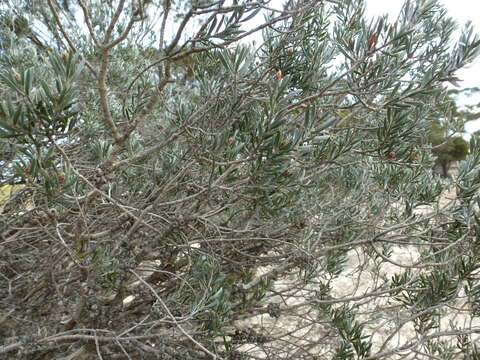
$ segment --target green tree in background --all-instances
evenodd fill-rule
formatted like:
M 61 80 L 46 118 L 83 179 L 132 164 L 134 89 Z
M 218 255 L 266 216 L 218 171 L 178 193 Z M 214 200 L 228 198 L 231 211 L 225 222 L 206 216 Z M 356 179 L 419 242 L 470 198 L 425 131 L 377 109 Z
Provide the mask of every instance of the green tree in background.
M 430 140 L 433 148 L 432 151 L 436 158 L 436 165 L 439 169 L 442 176 L 447 177 L 449 174 L 449 170 L 452 163 L 464 160 L 468 153 L 469 149 L 469 143 L 460 135 L 454 135 L 459 132 L 463 134 L 465 123 L 480 118 L 480 113 L 473 111 L 475 107 L 469 106 L 462 110 L 458 109 L 456 101 L 453 96 L 456 96 L 464 94 L 469 95 L 475 94 L 479 89 L 475 89 L 452 90 L 447 91 L 449 95 L 446 99 L 445 106 L 446 110 L 445 113 L 449 121 L 435 120 L 432 122 L 430 132 Z
M 460 136 L 453 136 L 449 135 L 447 130 L 438 122 L 434 122 L 431 126 L 431 133 L 430 135 L 433 148 L 432 152 L 436 157 L 436 164 L 441 170 L 441 175 L 446 178 L 449 174 L 449 170 L 452 162 L 466 159 L 469 149 L 469 143 Z
M 2 197 L 0 225 L 0 355 L 14 359 L 392 359 L 396 357 L 440 359 L 477 358 L 480 308 L 479 140 L 473 137 L 455 180 L 434 178 L 431 127 L 440 119 L 438 137 L 448 137 L 460 128 L 448 107 L 449 96 L 440 84 L 456 80 L 455 72 L 476 58 L 480 43 L 470 24 L 454 39 L 455 24 L 436 0 L 406 1 L 397 19 L 365 19 L 363 0 L 288 1 L 278 11 L 267 1 L 191 1 L 178 3 L 167 0 L 103 1 L 13 1 L 0 4 L 0 136 Z M 441 194 L 454 188 L 457 198 L 448 200 Z M 257 42 L 246 42 L 257 33 Z

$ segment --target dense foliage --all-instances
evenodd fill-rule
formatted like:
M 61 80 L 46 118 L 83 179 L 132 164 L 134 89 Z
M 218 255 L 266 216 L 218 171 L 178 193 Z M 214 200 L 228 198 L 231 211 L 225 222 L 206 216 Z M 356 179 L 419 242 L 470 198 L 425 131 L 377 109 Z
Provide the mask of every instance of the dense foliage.
M 383 359 L 398 356 L 439 359 L 478 358 L 475 339 L 480 332 L 480 218 L 479 213 L 480 155 L 478 138 L 473 137 L 455 179 L 433 177 L 431 124 L 440 118 L 446 135 L 459 124 L 444 105 L 449 99 L 441 83 L 455 80 L 455 72 L 475 58 L 480 42 L 468 24 L 457 39 L 453 39 L 455 25 L 436 0 L 407 1 L 398 18 L 365 19 L 363 0 L 288 1 L 283 10 L 276 10 L 266 1 L 190 1 L 178 5 L 169 0 L 65 1 L 48 0 L 44 2 L 10 1 L 0 7 L 0 121 L 1 181 L 17 190 L 4 204 L 0 222 L 0 353 L 12 358 L 115 359 Z M 456 199 L 438 201 L 445 191 L 456 193 Z M 262 40 L 249 44 L 249 35 L 262 33 Z

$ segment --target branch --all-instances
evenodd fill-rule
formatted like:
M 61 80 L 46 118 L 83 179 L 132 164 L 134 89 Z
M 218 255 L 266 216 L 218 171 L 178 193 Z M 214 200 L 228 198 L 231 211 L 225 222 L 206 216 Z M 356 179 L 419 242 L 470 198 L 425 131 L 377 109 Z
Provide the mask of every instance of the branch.
M 61 22 L 58 14 L 53 5 L 51 0 L 47 0 L 48 5 L 62 34 L 67 42 L 69 46 L 74 53 L 79 54 L 80 57 L 90 71 L 97 77 L 97 73 L 93 66 L 88 62 L 84 56 L 80 54 L 70 38 L 66 32 Z
M 98 75 L 98 81 L 100 101 L 101 106 L 103 114 L 104 120 L 110 128 L 112 132 L 113 137 L 116 143 L 122 142 L 122 136 L 119 131 L 111 116 L 108 99 L 108 94 L 106 86 L 106 80 L 108 69 L 109 59 L 108 48 L 102 50 L 102 61 L 100 71 Z
M 125 4 L 125 0 L 120 0 L 116 11 L 113 16 L 107 29 L 104 38 L 103 42 L 104 46 L 106 45 L 110 38 L 116 24 L 123 10 L 124 4 Z
M 208 350 L 201 344 L 197 341 L 186 331 L 183 328 L 176 320 L 175 316 L 171 312 L 164 302 L 151 285 L 146 282 L 134 271 L 130 269 L 130 272 L 138 278 L 140 282 L 141 282 L 152 292 L 155 297 L 160 303 L 168 315 L 172 320 L 181 332 L 192 342 L 203 351 L 214 359 L 222 359 Z

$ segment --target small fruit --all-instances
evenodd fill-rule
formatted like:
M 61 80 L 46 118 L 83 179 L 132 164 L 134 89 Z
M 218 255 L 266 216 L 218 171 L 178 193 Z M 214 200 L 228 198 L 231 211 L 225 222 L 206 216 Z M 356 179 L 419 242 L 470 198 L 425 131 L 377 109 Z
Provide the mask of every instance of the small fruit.
M 292 54 L 294 53 L 294 49 L 292 48 L 288 48 L 287 51 L 287 53 L 291 55 Z
M 393 152 L 390 152 L 387 156 L 388 159 L 392 159 L 392 160 L 396 158 L 397 156 L 397 154 L 396 153 L 392 151 Z
M 58 217 L 58 213 L 56 209 L 52 208 L 51 210 L 50 208 L 47 214 L 47 215 L 50 219 L 54 220 Z
M 15 72 L 14 75 L 17 80 L 20 80 L 21 79 L 21 75 L 17 72 Z
M 231 145 L 233 143 L 233 139 L 234 138 L 231 137 L 227 138 L 226 143 L 227 145 Z
M 280 70 L 278 70 L 275 75 L 275 79 L 277 80 L 281 80 L 282 78 L 282 71 Z
M 64 182 L 65 178 L 65 176 L 66 176 L 64 172 L 62 172 L 58 174 L 58 181 L 60 182 Z

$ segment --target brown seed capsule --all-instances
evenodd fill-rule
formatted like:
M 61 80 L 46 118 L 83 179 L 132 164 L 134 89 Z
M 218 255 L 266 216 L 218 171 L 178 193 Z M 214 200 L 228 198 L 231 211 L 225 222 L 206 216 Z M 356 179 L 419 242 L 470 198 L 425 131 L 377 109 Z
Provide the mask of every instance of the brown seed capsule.
M 398 156 L 397 155 L 396 153 L 392 151 L 393 152 L 390 152 L 387 156 L 388 159 L 394 159 Z
M 227 137 L 226 143 L 227 145 L 231 145 L 233 142 L 233 138 L 229 137 L 228 139 Z
M 58 174 L 58 181 L 60 182 L 64 182 L 65 178 L 65 176 L 66 176 L 64 172 L 62 172 Z
M 54 220 L 55 219 L 59 216 L 58 215 L 57 210 L 52 208 L 52 209 L 49 210 L 47 214 L 48 217 Z
M 294 53 L 294 49 L 292 48 L 288 48 L 287 51 L 287 53 L 291 55 L 292 54 Z
M 275 75 L 275 79 L 277 80 L 281 80 L 282 78 L 282 71 L 280 70 L 278 70 Z

